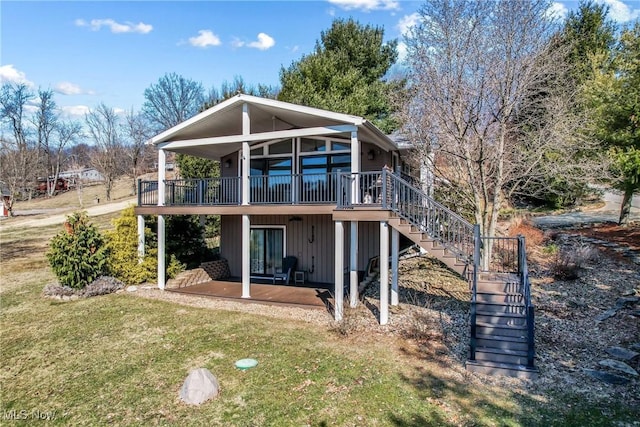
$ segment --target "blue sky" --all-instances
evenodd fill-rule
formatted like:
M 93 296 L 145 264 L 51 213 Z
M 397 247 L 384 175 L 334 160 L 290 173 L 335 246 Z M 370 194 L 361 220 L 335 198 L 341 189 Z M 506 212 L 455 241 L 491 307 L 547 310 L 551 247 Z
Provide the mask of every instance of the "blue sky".
M 311 52 L 322 31 L 328 29 L 335 18 L 353 18 L 361 23 L 384 27 L 386 39 L 402 39 L 403 31 L 412 23 L 422 2 L 390 0 L 264 1 L 120 1 L 102 2 L 80 1 L 13 1 L 1 0 L 0 8 L 0 81 L 26 82 L 34 88 L 53 89 L 56 93 L 55 100 L 67 115 L 79 117 L 101 102 L 118 110 L 139 109 L 144 101 L 143 91 L 169 71 L 200 82 L 208 89 L 240 76 L 249 84 L 278 85 L 280 68 Z M 622 24 L 640 18 L 640 0 L 597 0 L 609 4 L 611 18 Z M 561 15 L 576 7 L 579 1 L 555 2 L 554 9 Z

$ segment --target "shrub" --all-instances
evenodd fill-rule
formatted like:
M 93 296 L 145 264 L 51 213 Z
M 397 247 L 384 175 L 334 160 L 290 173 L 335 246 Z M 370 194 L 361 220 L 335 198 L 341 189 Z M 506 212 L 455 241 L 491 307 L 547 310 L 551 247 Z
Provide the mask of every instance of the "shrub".
M 576 246 L 559 250 L 556 254 L 551 266 L 551 271 L 554 277 L 563 280 L 574 280 L 579 278 L 579 274 L 588 262 L 592 262 L 598 259 L 598 251 L 595 247 L 580 241 Z
M 149 281 L 155 280 L 157 275 L 157 258 L 153 256 L 148 249 L 148 242 L 143 260 L 140 262 L 138 254 L 138 239 L 137 220 L 135 215 L 133 206 L 122 211 L 120 216 L 112 221 L 115 228 L 106 232 L 107 244 L 110 250 L 110 265 L 112 275 L 129 285 L 133 285 Z M 151 237 L 151 230 L 145 226 L 145 243 Z
M 46 255 L 51 267 L 61 284 L 76 289 L 82 289 L 89 283 L 108 272 L 108 259 L 109 251 L 105 244 L 103 237 L 95 226 L 89 222 L 86 212 L 76 212 L 69 216 L 64 224 L 64 230 L 53 237 L 49 245 L 49 250 Z
M 204 229 L 200 224 L 198 215 L 169 215 L 166 220 L 166 253 L 172 255 L 167 257 L 167 266 L 176 261 L 186 265 L 187 268 L 198 267 L 201 263 L 215 259 L 214 253 L 208 247 L 204 237 Z M 157 229 L 157 217 L 149 220 L 149 225 L 152 230 Z M 157 237 L 154 232 L 152 236 L 152 245 L 157 248 Z
M 155 236 L 149 227 L 145 227 L 145 255 L 140 263 L 138 252 L 138 235 L 137 220 L 133 206 L 123 210 L 121 216 L 113 220 L 114 229 L 106 232 L 107 244 L 110 251 L 110 267 L 112 275 L 126 284 L 134 285 L 149 281 L 155 281 L 157 277 L 157 252 Z M 174 256 L 167 256 L 167 274 L 169 278 L 174 277 L 185 268 Z

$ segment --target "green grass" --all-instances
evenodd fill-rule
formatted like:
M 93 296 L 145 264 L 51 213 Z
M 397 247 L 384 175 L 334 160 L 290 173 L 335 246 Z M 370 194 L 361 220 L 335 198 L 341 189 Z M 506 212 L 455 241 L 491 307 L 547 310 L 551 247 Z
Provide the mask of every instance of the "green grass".
M 43 256 L 47 241 L 58 229 L 47 229 L 2 232 L 2 283 L 0 287 L 0 424 L 8 424 L 12 414 L 26 414 L 25 424 L 31 423 L 36 412 L 56 414 L 52 424 L 67 425 L 340 426 L 430 426 L 611 425 L 612 420 L 630 421 L 638 418 L 638 409 L 581 402 L 570 395 L 540 398 L 482 384 L 469 374 L 452 375 L 453 368 L 436 354 L 426 354 L 400 338 L 379 334 L 341 337 L 326 326 L 227 311 L 218 311 L 141 298 L 129 292 L 68 302 L 45 299 L 41 294 L 44 285 L 54 280 Z M 188 407 L 178 400 L 178 390 L 191 368 L 206 367 L 216 375 L 221 385 L 221 396 L 198 407 Z M 234 361 L 247 357 L 257 358 L 258 367 L 245 371 L 236 370 Z

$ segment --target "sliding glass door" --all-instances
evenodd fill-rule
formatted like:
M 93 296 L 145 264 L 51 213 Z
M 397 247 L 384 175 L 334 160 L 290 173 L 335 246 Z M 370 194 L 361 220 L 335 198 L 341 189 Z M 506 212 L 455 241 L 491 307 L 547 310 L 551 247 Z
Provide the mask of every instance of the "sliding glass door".
M 251 275 L 272 275 L 281 270 L 284 253 L 284 246 L 285 240 L 283 227 L 279 228 L 256 228 L 251 229 L 250 255 L 251 269 Z

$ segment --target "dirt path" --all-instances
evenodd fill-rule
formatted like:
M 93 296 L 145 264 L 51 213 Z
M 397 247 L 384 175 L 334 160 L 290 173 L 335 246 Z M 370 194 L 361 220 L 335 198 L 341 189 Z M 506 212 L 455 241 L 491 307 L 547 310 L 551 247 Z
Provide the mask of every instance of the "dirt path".
M 20 227 L 40 227 L 61 224 L 65 221 L 67 215 L 77 209 L 68 210 L 63 208 L 64 213 L 58 213 L 42 218 L 31 218 L 18 216 L 3 220 L 0 224 L 0 229 L 8 229 Z M 120 211 L 129 206 L 136 204 L 136 198 L 130 198 L 122 201 L 94 206 L 84 209 L 90 217 L 97 216 Z M 39 214 L 47 214 L 47 212 L 33 212 Z M 54 212 L 59 212 L 61 209 L 55 209 Z

